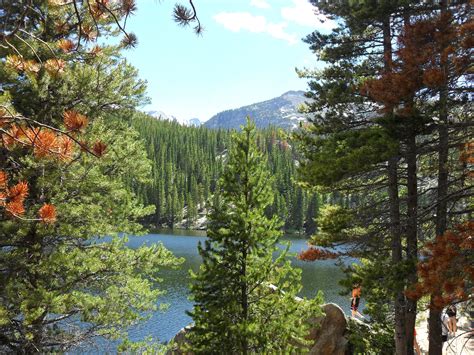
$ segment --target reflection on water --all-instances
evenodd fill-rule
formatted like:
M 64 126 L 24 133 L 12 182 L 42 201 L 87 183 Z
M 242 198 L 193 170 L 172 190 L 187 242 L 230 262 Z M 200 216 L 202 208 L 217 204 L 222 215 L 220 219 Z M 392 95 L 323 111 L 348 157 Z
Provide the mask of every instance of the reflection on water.
M 128 245 L 135 248 L 145 244 L 149 245 L 154 243 L 161 242 L 178 257 L 184 257 L 185 261 L 179 270 L 163 270 L 161 275 L 163 280 L 159 288 L 168 292 L 159 299 L 160 304 L 169 304 L 169 308 L 165 311 L 154 313 L 149 320 L 130 329 L 129 333 L 131 340 L 140 340 L 149 335 L 161 341 L 166 341 L 170 339 L 183 327 L 191 322 L 191 318 L 184 311 L 192 309 L 192 304 L 188 299 L 189 269 L 197 270 L 200 263 L 200 257 L 197 252 L 197 243 L 205 239 L 204 235 L 198 231 L 197 235 L 191 236 L 189 232 L 183 233 L 163 234 L 153 234 L 137 237 L 130 237 Z M 350 311 L 349 302 L 349 296 L 341 296 L 337 293 L 342 289 L 337 282 L 344 276 L 333 260 L 312 262 L 304 262 L 294 259 L 293 264 L 302 269 L 303 288 L 300 296 L 309 297 L 314 297 L 318 290 L 323 290 L 325 302 L 333 302 L 339 304 L 348 315 Z M 291 241 L 290 251 L 296 253 L 306 248 L 306 239 L 288 238 L 284 239 Z

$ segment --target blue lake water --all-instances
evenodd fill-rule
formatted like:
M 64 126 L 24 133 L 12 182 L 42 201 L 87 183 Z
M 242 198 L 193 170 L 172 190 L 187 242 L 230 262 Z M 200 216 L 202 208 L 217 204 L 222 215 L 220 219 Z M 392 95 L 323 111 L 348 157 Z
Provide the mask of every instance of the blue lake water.
M 158 287 L 162 290 L 166 290 L 166 294 L 160 297 L 158 304 L 169 304 L 168 310 L 162 311 L 157 311 L 146 321 L 133 327 L 129 331 L 130 339 L 134 341 L 142 340 L 148 336 L 163 342 L 170 340 L 179 330 L 191 322 L 191 318 L 186 314 L 186 310 L 192 310 L 192 303 L 188 298 L 189 293 L 188 288 L 190 282 L 189 269 L 197 270 L 201 261 L 197 249 L 198 242 L 206 239 L 205 235 L 198 232 L 183 231 L 170 233 L 151 234 L 135 237 L 129 237 L 128 246 L 136 248 L 144 244 L 148 245 L 161 242 L 178 257 L 182 257 L 186 260 L 178 270 L 163 270 L 161 274 L 163 280 Z M 342 288 L 338 283 L 343 277 L 343 273 L 333 260 L 310 262 L 304 262 L 293 258 L 292 262 L 294 266 L 302 269 L 302 282 L 303 286 L 300 296 L 309 298 L 314 297 L 319 290 L 323 291 L 325 303 L 333 302 L 341 306 L 347 314 L 350 314 L 350 295 L 338 295 Z M 305 238 L 285 237 L 282 240 L 291 242 L 290 252 L 298 253 L 307 247 Z M 98 347 L 105 351 L 103 342 L 99 340 L 100 345 L 96 343 Z M 109 350 L 115 346 L 109 342 L 105 347 Z

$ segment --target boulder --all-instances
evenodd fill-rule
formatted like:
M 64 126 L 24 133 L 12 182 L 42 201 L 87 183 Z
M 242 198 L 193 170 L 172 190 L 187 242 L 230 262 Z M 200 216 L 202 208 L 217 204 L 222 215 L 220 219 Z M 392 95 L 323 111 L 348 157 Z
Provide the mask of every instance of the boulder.
M 348 347 L 348 340 L 344 337 L 348 326 L 347 320 L 342 309 L 336 304 L 330 303 L 322 306 L 325 315 L 321 317 L 315 317 L 308 319 L 313 326 L 310 331 L 308 338 L 312 343 L 309 354 L 320 355 L 344 355 Z M 192 354 L 180 350 L 181 346 L 187 343 L 186 336 L 193 325 L 189 325 L 180 330 L 174 337 L 170 343 L 172 348 L 165 353 L 168 355 Z
M 192 352 L 186 352 L 181 349 L 183 345 L 184 345 L 189 342 L 186 338 L 186 336 L 189 332 L 192 327 L 192 324 L 189 325 L 181 329 L 173 338 L 169 343 L 170 347 L 171 348 L 166 351 L 165 355 L 173 355 L 192 354 Z
M 310 349 L 310 354 L 319 355 L 344 355 L 347 349 L 348 341 L 344 336 L 348 325 L 347 320 L 342 309 L 338 305 L 331 303 L 322 306 L 325 313 L 324 317 L 311 318 L 310 321 L 314 326 L 311 330 L 308 338 L 314 342 Z

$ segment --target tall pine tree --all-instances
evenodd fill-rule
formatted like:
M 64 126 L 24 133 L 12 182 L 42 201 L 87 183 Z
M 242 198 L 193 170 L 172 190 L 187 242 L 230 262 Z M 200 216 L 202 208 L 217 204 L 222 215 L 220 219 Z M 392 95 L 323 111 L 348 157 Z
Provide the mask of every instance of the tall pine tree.
M 191 349 L 197 353 L 236 353 L 290 351 L 303 345 L 308 326 L 304 319 L 319 312 L 320 297 L 312 301 L 295 299 L 301 287 L 299 270 L 293 268 L 287 259 L 288 247 L 281 251 L 276 245 L 281 235 L 278 217 L 266 218 L 265 208 L 272 203 L 272 178 L 265 169 L 266 165 L 261 152 L 257 150 L 255 124 L 249 121 L 240 134 L 235 134 L 227 164 L 220 182 L 220 198 L 216 199 L 210 217 L 207 240 L 204 245 L 199 245 L 199 252 L 204 261 L 199 272 L 193 275 L 194 281 L 192 288 L 195 304 L 194 310 L 190 313 L 195 323 L 190 335 Z

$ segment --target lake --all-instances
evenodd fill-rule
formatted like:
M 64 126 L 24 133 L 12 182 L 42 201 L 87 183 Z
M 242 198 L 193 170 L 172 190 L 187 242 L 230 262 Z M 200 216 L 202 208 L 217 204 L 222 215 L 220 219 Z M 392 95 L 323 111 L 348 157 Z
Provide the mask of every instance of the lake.
M 166 290 L 166 294 L 160 297 L 158 304 L 168 304 L 169 308 L 164 311 L 156 311 L 147 321 L 133 327 L 128 331 L 131 341 L 138 341 L 152 335 L 153 339 L 163 342 L 169 341 L 178 331 L 192 321 L 185 311 L 192 309 L 192 303 L 188 298 L 189 293 L 188 288 L 190 281 L 188 269 L 198 270 L 201 261 L 197 249 L 198 242 L 206 239 L 204 232 L 182 231 L 170 231 L 157 234 L 149 234 L 142 236 L 130 236 L 128 245 L 134 249 L 142 245 L 148 245 L 161 242 L 178 257 L 183 257 L 185 261 L 178 270 L 163 270 L 160 276 L 164 279 L 158 287 L 162 290 Z M 346 314 L 350 314 L 350 295 L 338 295 L 342 288 L 338 283 L 343 277 L 343 273 L 333 260 L 310 262 L 304 262 L 293 258 L 292 262 L 294 266 L 302 269 L 302 282 L 303 286 L 300 296 L 309 298 L 314 297 L 319 290 L 323 291 L 325 303 L 333 302 L 342 307 Z M 291 242 L 290 252 L 297 253 L 307 248 L 306 239 L 286 236 L 282 240 Z M 117 342 L 112 342 L 96 340 L 94 348 L 109 351 L 116 347 Z M 91 347 L 85 346 L 78 352 L 91 352 Z

